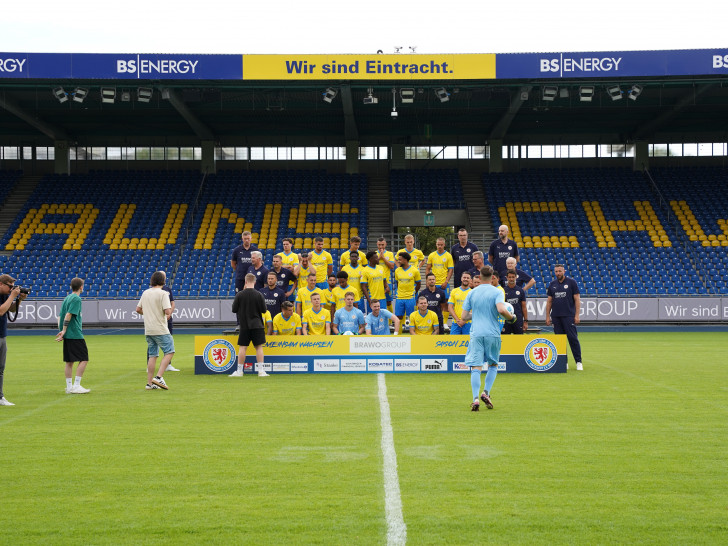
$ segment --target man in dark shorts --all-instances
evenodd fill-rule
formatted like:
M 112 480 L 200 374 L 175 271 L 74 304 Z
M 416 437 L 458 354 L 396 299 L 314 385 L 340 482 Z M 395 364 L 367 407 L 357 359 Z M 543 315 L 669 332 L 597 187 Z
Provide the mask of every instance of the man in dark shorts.
M 72 279 L 70 286 L 72 291 L 63 301 L 59 317 L 59 332 L 56 337 L 56 341 L 63 341 L 63 357 L 65 364 L 66 394 L 85 394 L 91 391 L 81 386 L 81 380 L 89 359 L 87 347 L 82 331 L 82 305 L 81 294 L 84 288 L 84 280 L 77 277 Z M 73 379 L 73 362 L 78 362 L 75 379 Z
M 20 292 L 20 287 L 15 285 L 15 278 L 7 274 L 2 274 L 0 277 L 0 406 L 12 406 L 16 405 L 4 398 L 3 387 L 4 372 L 6 363 L 7 349 L 6 343 L 8 311 L 17 313 L 19 304 L 28 294 Z
M 232 305 L 232 312 L 236 314 L 239 327 L 238 347 L 239 345 L 237 370 L 230 375 L 230 377 L 242 377 L 244 372 L 245 358 L 248 345 L 252 343 L 256 351 L 256 358 L 259 378 L 268 376 L 264 368 L 263 346 L 266 342 L 265 331 L 263 316 L 267 310 L 265 300 L 262 294 L 255 289 L 256 277 L 252 272 L 245 275 L 245 284 L 243 289 L 237 292 Z

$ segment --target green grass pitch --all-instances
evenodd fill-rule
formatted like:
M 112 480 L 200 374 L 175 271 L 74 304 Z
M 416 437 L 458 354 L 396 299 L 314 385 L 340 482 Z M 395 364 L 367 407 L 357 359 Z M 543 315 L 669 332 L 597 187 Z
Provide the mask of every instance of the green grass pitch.
M 193 376 L 193 336 L 177 335 L 175 364 L 184 371 L 166 375 L 170 391 L 145 391 L 144 338 L 140 335 L 99 335 L 87 337 L 91 358 L 83 383 L 92 393 L 65 396 L 61 348 L 51 336 L 20 336 L 10 333 L 4 394 L 16 407 L 0 407 L 0 544 L 384 544 L 387 538 L 377 375 L 274 375 L 268 378 Z M 469 412 L 470 374 L 386 376 L 404 520 L 408 544 L 728 544 L 728 336 L 724 333 L 581 333 L 585 371 L 562 374 L 499 374 L 493 390 L 494 411 Z

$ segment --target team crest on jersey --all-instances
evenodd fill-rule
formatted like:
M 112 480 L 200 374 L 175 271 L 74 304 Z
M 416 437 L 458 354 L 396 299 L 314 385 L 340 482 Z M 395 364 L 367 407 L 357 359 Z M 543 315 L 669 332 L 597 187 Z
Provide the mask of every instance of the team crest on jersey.
M 555 346 L 550 340 L 543 338 L 536 338 L 528 344 L 524 352 L 524 357 L 528 366 L 535 371 L 547 371 L 555 365 L 558 354 Z
M 235 349 L 231 343 L 224 339 L 215 339 L 207 344 L 203 352 L 203 359 L 206 366 L 214 372 L 221 373 L 226 371 L 234 366 L 236 358 L 236 353 Z

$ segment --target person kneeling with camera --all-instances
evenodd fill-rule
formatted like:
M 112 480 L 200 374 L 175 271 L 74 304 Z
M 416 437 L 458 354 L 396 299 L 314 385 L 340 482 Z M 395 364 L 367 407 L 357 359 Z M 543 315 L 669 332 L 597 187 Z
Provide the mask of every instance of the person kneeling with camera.
M 16 279 L 5 273 L 0 276 L 0 406 L 12 406 L 13 404 L 4 398 L 3 387 L 3 382 L 7 351 L 6 339 L 7 335 L 7 329 L 8 311 L 17 312 L 20 301 L 24 300 L 29 293 L 29 289 L 14 285 Z

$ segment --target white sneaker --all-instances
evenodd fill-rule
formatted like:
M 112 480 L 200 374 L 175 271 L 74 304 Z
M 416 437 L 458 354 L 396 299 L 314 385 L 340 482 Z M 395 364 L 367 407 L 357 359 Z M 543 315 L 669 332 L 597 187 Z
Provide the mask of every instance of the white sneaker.
M 153 385 L 155 385 L 162 389 L 167 390 L 168 390 L 168 387 L 166 383 L 162 377 L 156 376 L 154 377 L 153 377 L 151 381 Z
M 170 364 L 170 365 L 167 366 L 166 371 L 179 372 L 180 370 L 176 368 Z
M 583 364 L 581 362 L 577 362 L 576 365 L 577 372 L 578 371 L 583 371 Z
M 145 389 L 148 390 L 153 390 L 157 389 L 161 390 L 160 387 L 154 384 L 151 384 L 147 383 Z
M 65 391 L 66 394 L 72 394 L 74 388 L 72 384 L 71 386 L 66 388 Z
M 262 369 L 258 371 L 258 376 L 261 377 L 267 377 L 270 375 L 264 370 Z
M 243 377 L 244 374 L 242 370 L 236 370 L 236 371 L 229 375 L 229 377 Z
M 75 394 L 85 394 L 90 392 L 90 389 L 85 388 L 80 385 L 73 385 L 71 389 L 70 393 Z
M 0 406 L 14 406 L 15 404 L 10 402 L 3 397 L 1 398 L 0 399 Z

